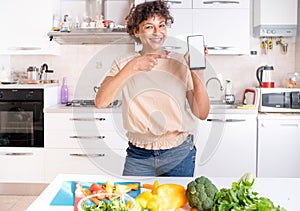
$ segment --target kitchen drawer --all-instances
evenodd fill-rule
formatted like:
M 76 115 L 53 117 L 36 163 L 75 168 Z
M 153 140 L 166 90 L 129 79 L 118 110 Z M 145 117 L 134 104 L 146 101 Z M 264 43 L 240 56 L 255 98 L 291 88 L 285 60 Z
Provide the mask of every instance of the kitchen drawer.
M 88 150 L 88 152 L 83 151 L 79 149 L 46 149 L 45 154 L 45 174 L 46 182 L 50 182 L 59 174 L 84 174 L 101 175 L 106 174 L 120 176 L 122 173 L 125 160 L 126 150 L 114 150 L 116 151 L 108 150 L 97 150 L 99 149 Z M 87 153 L 90 156 L 86 156 Z
M 111 149 L 127 149 L 127 139 L 124 135 L 120 135 L 115 132 L 100 132 L 100 133 L 89 131 L 60 131 L 47 130 L 45 133 L 45 147 L 48 148 L 88 148 Z
M 80 130 L 81 131 L 85 130 L 88 131 L 92 130 L 107 131 L 107 130 L 111 131 L 115 131 L 115 129 L 122 130 L 122 119 L 121 114 L 109 113 L 71 113 L 73 114 L 67 113 L 45 113 L 45 126 L 46 130 L 63 131 L 76 131 Z
M 18 148 L 12 147 L 10 148 L 0 148 L 0 165 L 2 168 L 0 176 L 0 182 L 44 182 L 44 148 Z
M 250 8 L 250 5 L 249 0 L 233 0 L 235 1 L 229 0 L 221 0 L 223 1 L 215 0 L 193 0 L 193 8 L 208 8 L 206 9 L 212 8 L 216 9 L 220 8 Z

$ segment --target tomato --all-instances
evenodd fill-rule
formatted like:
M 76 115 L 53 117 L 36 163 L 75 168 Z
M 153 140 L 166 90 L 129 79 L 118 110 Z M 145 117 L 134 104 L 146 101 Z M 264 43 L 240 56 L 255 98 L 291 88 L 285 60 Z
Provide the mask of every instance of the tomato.
M 99 193 L 105 192 L 105 185 L 100 185 L 96 183 L 93 183 L 90 187 L 90 191 L 94 194 L 98 193 L 101 192 Z

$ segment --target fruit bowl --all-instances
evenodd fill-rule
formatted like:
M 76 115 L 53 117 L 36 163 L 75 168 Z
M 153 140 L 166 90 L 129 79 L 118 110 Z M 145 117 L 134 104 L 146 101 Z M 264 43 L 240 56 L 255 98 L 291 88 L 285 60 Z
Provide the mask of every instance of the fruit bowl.
M 130 196 L 127 194 L 107 193 L 97 193 L 99 194 L 90 195 L 81 199 L 78 203 L 77 207 L 78 211 L 88 211 L 101 210 L 106 211 L 104 210 L 117 211 L 121 211 L 119 210 L 126 211 L 132 211 L 135 209 L 136 205 L 135 199 Z M 97 209 L 98 207 L 103 209 Z

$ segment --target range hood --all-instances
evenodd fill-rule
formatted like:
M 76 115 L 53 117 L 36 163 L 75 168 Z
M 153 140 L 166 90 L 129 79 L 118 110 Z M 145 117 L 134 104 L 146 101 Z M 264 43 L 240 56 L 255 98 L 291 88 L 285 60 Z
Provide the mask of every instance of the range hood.
M 266 0 L 253 0 L 253 14 L 254 20 L 253 18 L 254 27 L 253 31 L 255 36 L 262 37 L 285 37 L 296 36 L 297 32 L 297 8 L 298 0 L 286 0 L 282 1 Z
M 132 44 L 134 43 L 130 38 L 128 34 L 122 30 L 116 29 L 111 30 L 109 29 L 77 29 L 70 32 L 51 31 L 48 34 L 50 41 L 55 41 L 60 44 L 63 45 L 81 45 L 102 44 Z

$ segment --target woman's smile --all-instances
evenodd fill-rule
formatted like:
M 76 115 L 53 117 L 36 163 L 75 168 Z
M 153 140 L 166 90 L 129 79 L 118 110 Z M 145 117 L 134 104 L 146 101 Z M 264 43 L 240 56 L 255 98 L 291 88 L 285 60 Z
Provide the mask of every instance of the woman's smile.
M 166 22 L 165 18 L 162 17 L 158 15 L 153 15 L 155 16 L 150 17 L 139 25 L 139 30 L 137 31 L 135 35 L 139 37 L 143 45 L 143 50 L 150 52 L 161 50 L 163 44 L 166 38 L 167 32 Z

